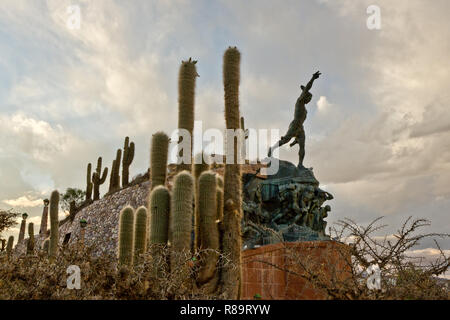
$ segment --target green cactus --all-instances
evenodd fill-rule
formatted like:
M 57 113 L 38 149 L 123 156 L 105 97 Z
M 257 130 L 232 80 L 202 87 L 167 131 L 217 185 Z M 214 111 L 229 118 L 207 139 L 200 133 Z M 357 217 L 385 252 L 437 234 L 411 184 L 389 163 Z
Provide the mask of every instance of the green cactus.
M 43 249 L 44 253 L 48 255 L 49 253 L 49 249 L 50 239 L 48 238 L 46 239 L 45 239 L 42 246 L 42 251 Z
M 181 171 L 175 178 L 171 202 L 171 223 L 170 227 L 171 233 L 170 239 L 172 247 L 173 253 L 171 257 L 171 271 L 176 268 L 183 267 L 183 263 L 185 256 L 191 249 L 191 241 L 193 205 L 194 182 L 192 175 L 187 171 Z
M 27 254 L 32 254 L 34 250 L 35 243 L 34 234 L 34 225 L 31 221 L 28 225 L 28 230 L 29 238 L 27 244 Z
M 164 132 L 158 132 L 152 135 L 151 158 L 151 171 L 150 169 L 151 177 L 151 188 L 153 189 L 157 186 L 161 185 L 165 185 L 166 180 L 168 156 L 169 138 Z
M 198 203 L 200 194 L 198 188 L 199 182 L 199 178 L 201 174 L 209 169 L 210 165 L 205 162 L 203 155 L 203 153 L 199 153 L 195 155 L 193 168 L 194 173 L 195 189 L 195 213 L 194 217 L 195 235 L 195 241 L 194 248 L 199 250 L 202 243 L 201 239 L 202 235 L 200 231 L 200 226 L 199 205 Z
M 133 246 L 134 210 L 131 206 L 127 206 L 121 210 L 120 214 L 119 225 L 118 254 L 119 264 L 123 266 L 131 266 L 133 258 Z
M 12 236 L 11 235 L 8 239 L 7 245 L 6 247 L 6 251 L 8 259 L 10 259 L 12 250 L 13 249 L 14 237 Z
M 216 195 L 217 209 L 217 213 L 216 218 L 219 224 L 222 224 L 223 218 L 224 194 L 224 193 L 223 189 L 218 186 L 220 185 L 217 185 Z
M 110 182 L 109 192 L 113 192 L 119 189 L 120 189 L 120 177 L 119 173 L 121 160 L 122 154 L 122 150 L 118 148 L 116 154 L 116 158 L 113 162 L 111 173 Z
M 167 244 L 168 238 L 169 217 L 170 213 L 170 194 L 168 190 L 165 186 L 158 186 L 151 191 L 150 198 L 150 244 Z
M 87 203 L 91 202 L 92 198 L 93 184 L 91 179 L 92 177 L 91 172 L 92 168 L 92 164 L 90 162 L 87 167 L 86 186 L 86 192 L 85 203 Z
M 135 149 L 135 145 L 134 142 L 129 143 L 129 137 L 126 137 L 125 140 L 124 145 L 124 149 L 122 163 L 122 186 L 125 187 L 129 185 L 129 168 L 134 158 Z
M 188 61 L 182 61 L 179 71 L 178 88 L 178 102 L 179 106 L 178 121 L 178 129 L 186 129 L 190 133 L 191 141 L 190 151 L 192 150 L 193 140 L 194 116 L 195 87 L 197 75 L 196 66 L 197 61 L 193 61 L 190 57 Z M 191 171 L 192 168 L 190 163 L 181 163 L 177 168 L 178 172 L 185 170 Z M 184 156 L 181 154 L 183 150 L 180 150 L 180 156 Z
M 102 157 L 99 157 L 97 163 L 96 173 L 95 171 L 92 176 L 92 180 L 94 188 L 94 196 L 93 200 L 99 200 L 100 196 L 100 185 L 104 183 L 106 179 L 108 173 L 108 169 L 107 166 L 103 171 L 103 175 L 101 170 L 102 166 Z
M 143 205 L 136 210 L 135 224 L 134 229 L 134 246 L 133 250 L 134 254 L 133 261 L 135 265 L 142 261 L 141 255 L 146 252 L 147 244 L 147 210 Z
M 238 148 L 237 143 L 233 141 L 234 160 L 232 164 L 225 164 L 224 191 L 224 198 L 225 206 L 224 210 L 223 227 L 224 229 L 222 243 L 224 255 L 228 256 L 232 263 L 228 266 L 225 266 L 222 271 L 222 292 L 227 299 L 239 299 L 241 282 L 242 277 L 241 272 L 241 215 L 242 188 L 241 181 L 241 169 L 237 161 Z M 240 129 L 239 100 L 240 62 L 240 53 L 235 46 L 234 48 L 229 47 L 224 54 L 223 65 L 223 79 L 225 95 L 225 111 L 226 129 Z M 240 267 L 231 267 L 231 265 L 236 266 Z
M 59 200 L 60 196 L 58 191 L 54 190 L 52 193 L 50 199 L 50 234 L 49 253 L 49 257 L 52 262 L 55 258 L 58 252 L 59 232 L 59 219 L 58 221 Z
M 199 193 L 198 209 L 200 221 L 199 231 L 201 234 L 201 248 L 207 251 L 201 252 L 201 266 L 197 280 L 201 285 L 211 280 L 217 273 L 215 272 L 218 259 L 219 242 L 220 242 L 217 222 L 217 205 L 216 182 L 216 174 L 210 170 L 202 173 L 199 179 L 197 192 Z

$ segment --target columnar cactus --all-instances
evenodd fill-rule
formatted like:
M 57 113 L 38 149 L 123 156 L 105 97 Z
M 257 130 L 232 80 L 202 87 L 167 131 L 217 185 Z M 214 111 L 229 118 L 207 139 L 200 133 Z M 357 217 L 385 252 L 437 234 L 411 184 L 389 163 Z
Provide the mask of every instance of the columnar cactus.
M 187 171 L 181 171 L 175 178 L 171 202 L 171 226 L 170 224 L 171 235 L 170 239 L 174 255 L 171 258 L 171 271 L 183 265 L 183 260 L 191 248 L 191 241 L 193 205 L 194 182 L 192 175 Z
M 118 149 L 116 153 L 116 158 L 113 162 L 113 164 L 111 172 L 110 183 L 109 192 L 112 192 L 117 190 L 120 189 L 120 175 L 119 175 L 121 159 L 122 155 L 122 150 Z
M 147 244 L 147 209 L 141 205 L 136 211 L 134 231 L 134 246 L 133 251 L 134 255 L 133 260 L 134 264 L 138 264 L 142 260 L 140 256 L 146 252 Z
M 194 171 L 195 193 L 195 217 L 194 221 L 195 231 L 195 241 L 194 248 L 199 250 L 202 242 L 201 240 L 202 234 L 200 231 L 200 217 L 198 208 L 200 207 L 198 203 L 200 194 L 198 189 L 199 183 L 199 178 L 202 173 L 210 169 L 209 163 L 206 163 L 203 157 L 203 152 L 195 155 L 193 170 Z
M 165 186 L 158 186 L 152 190 L 150 196 L 149 208 L 150 212 L 150 244 L 157 244 L 166 245 L 168 240 L 169 223 L 170 207 L 170 194 L 168 190 Z
M 150 172 L 151 176 L 151 188 L 153 189 L 157 186 L 164 185 L 166 181 L 167 165 L 168 157 L 169 137 L 163 132 L 158 132 L 152 135 L 151 156 L 151 168 Z
M 22 213 L 22 219 L 19 233 L 18 242 L 19 243 L 20 243 L 24 240 L 25 236 L 26 222 L 26 220 L 28 216 L 25 212 L 23 215 Z
M 42 249 L 44 253 L 48 255 L 49 253 L 50 239 L 48 238 L 46 239 L 45 239 L 42 245 Z
M 90 162 L 87 167 L 86 186 L 86 192 L 85 203 L 89 203 L 92 199 L 92 194 L 93 186 L 91 172 L 92 168 L 92 164 Z
M 129 137 L 125 137 L 122 165 L 122 186 L 125 187 L 129 185 L 129 168 L 134 158 L 135 149 L 135 145 L 134 142 L 129 143 Z
M 131 206 L 127 206 L 120 211 L 119 227 L 119 233 L 118 254 L 119 264 L 123 266 L 131 266 L 133 258 L 133 239 L 134 217 L 134 210 Z
M 229 257 L 234 267 L 226 265 L 222 271 L 222 290 L 226 298 L 231 299 L 238 299 L 240 295 L 241 275 L 241 236 L 236 236 L 241 234 L 241 194 L 241 169 L 239 164 L 237 164 L 237 143 L 233 141 L 234 160 L 232 164 L 225 164 L 224 195 L 225 206 L 224 210 L 223 227 L 224 229 L 222 242 L 224 254 Z M 224 54 L 223 69 L 223 77 L 225 96 L 225 111 L 226 129 L 240 129 L 239 102 L 240 62 L 240 52 L 235 48 L 229 47 Z
M 7 245 L 6 247 L 6 251 L 8 259 L 10 258 L 13 247 L 14 239 L 13 235 L 12 237 L 11 235 L 8 239 Z
M 50 199 L 50 234 L 49 253 L 49 257 L 52 262 L 55 258 L 58 252 L 59 234 L 59 222 L 58 218 L 59 212 L 59 199 L 60 197 L 59 192 L 56 190 L 52 192 Z
M 48 216 L 48 209 L 49 201 L 48 199 L 44 199 L 43 203 L 44 203 L 43 213 L 42 214 L 40 228 L 39 234 L 44 234 L 44 236 L 47 232 Z
M 193 141 L 194 115 L 195 87 L 197 77 L 199 76 L 196 70 L 196 65 L 197 61 L 192 61 L 190 57 L 188 61 L 182 61 L 179 71 L 178 88 L 178 102 L 179 106 L 178 123 L 178 129 L 186 129 L 190 134 L 191 138 L 191 142 L 189 159 L 191 159 Z M 191 172 L 191 164 L 183 163 L 177 167 L 177 171 L 187 170 Z M 183 150 L 179 151 L 183 153 Z M 181 153 L 180 156 L 184 156 Z
M 32 254 L 34 250 L 35 243 L 34 234 L 34 225 L 31 221 L 28 225 L 28 230 L 29 238 L 27 244 L 27 254 Z
M 217 205 L 216 182 L 216 176 L 214 172 L 208 171 L 202 173 L 199 179 L 197 191 L 199 195 L 198 206 L 199 218 L 199 231 L 201 234 L 201 248 L 206 250 L 202 252 L 201 262 L 201 266 L 197 280 L 201 285 L 209 281 L 214 277 L 216 278 L 214 282 L 217 282 L 216 263 L 217 265 L 220 237 L 217 222 Z
M 97 163 L 96 173 L 95 171 L 92 176 L 92 180 L 94 188 L 94 196 L 93 200 L 99 200 L 100 196 L 100 185 L 104 183 L 106 179 L 108 172 L 108 168 L 106 167 L 103 171 L 103 175 L 101 170 L 102 166 L 102 157 L 99 157 Z

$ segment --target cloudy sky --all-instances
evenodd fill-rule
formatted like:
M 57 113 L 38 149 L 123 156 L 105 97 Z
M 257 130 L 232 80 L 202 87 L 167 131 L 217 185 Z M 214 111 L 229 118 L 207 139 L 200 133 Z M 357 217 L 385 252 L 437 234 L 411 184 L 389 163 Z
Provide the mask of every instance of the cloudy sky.
M 136 144 L 136 156 L 131 168 L 132 175 L 144 172 L 149 166 L 149 142 L 152 133 L 161 130 L 171 133 L 177 125 L 177 75 L 180 61 L 191 57 L 199 61 L 196 97 L 196 120 L 202 120 L 204 129 L 223 126 L 222 54 L 229 45 L 237 46 L 242 53 L 240 102 L 247 128 L 286 130 L 291 119 L 300 84 L 305 84 L 316 70 L 323 74 L 315 83 L 305 127 L 307 133 L 305 166 L 312 168 L 325 189 L 334 194 L 330 223 L 347 216 L 362 224 L 384 215 L 392 233 L 409 215 L 431 219 L 431 232 L 448 232 L 450 228 L 450 115 L 450 73 L 450 29 L 448 25 L 449 1 L 388 0 L 335 0 L 285 1 L 251 0 L 246 1 L 118 0 L 2 0 L 0 7 L 0 207 L 29 212 L 33 222 L 39 225 L 42 201 L 54 188 L 63 191 L 69 187 L 84 187 L 86 165 L 101 155 L 108 167 L 127 134 Z M 375 4 L 381 9 L 381 30 L 370 30 L 367 26 L 367 6 Z M 71 5 L 80 6 L 81 28 L 69 28 L 72 16 L 67 8 Z M 280 153 L 284 159 L 296 160 L 297 149 L 286 148 Z M 419 249 L 431 254 L 432 241 L 422 243 Z M 450 241 L 441 241 L 444 249 L 450 249 Z

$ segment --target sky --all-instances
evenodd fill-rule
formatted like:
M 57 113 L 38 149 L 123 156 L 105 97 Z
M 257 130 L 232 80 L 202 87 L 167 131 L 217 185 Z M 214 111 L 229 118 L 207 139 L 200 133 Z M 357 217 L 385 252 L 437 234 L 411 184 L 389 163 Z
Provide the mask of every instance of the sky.
M 198 74 L 195 103 L 196 120 L 203 120 L 203 129 L 224 127 L 223 111 L 222 56 L 228 46 L 237 46 L 241 53 L 240 107 L 248 128 L 277 129 L 283 134 L 292 119 L 300 84 L 305 84 L 316 70 L 323 74 L 312 87 L 313 100 L 307 105 L 305 166 L 312 167 L 323 188 L 334 195 L 328 225 L 347 217 L 363 225 L 383 215 L 387 233 L 394 233 L 408 216 L 431 219 L 431 226 L 424 231 L 441 233 L 450 231 L 450 118 L 448 114 L 450 73 L 450 29 L 448 25 L 449 0 L 399 0 L 311 0 L 307 1 L 239 0 L 149 0 L 70 0 L 1 0 L 0 9 L 0 208 L 28 212 L 38 231 L 43 200 L 55 189 L 62 192 L 69 187 L 85 188 L 86 165 L 102 155 L 104 165 L 110 166 L 117 148 L 121 148 L 125 135 L 137 144 L 135 159 L 131 167 L 131 176 L 144 172 L 149 166 L 150 135 L 160 130 L 171 133 L 177 126 L 177 74 L 181 61 L 191 57 L 197 61 Z M 375 4 L 380 10 L 380 29 L 369 29 L 367 22 L 372 15 L 366 8 Z M 436 254 L 431 240 L 422 242 L 416 250 L 429 255 Z M 297 150 L 284 147 L 280 153 L 282 159 L 296 161 Z M 71 5 L 80 8 L 80 28 L 73 28 L 73 11 L 67 11 Z M 450 250 L 450 239 L 439 241 L 444 250 Z M 4 235 L 18 234 L 18 226 Z

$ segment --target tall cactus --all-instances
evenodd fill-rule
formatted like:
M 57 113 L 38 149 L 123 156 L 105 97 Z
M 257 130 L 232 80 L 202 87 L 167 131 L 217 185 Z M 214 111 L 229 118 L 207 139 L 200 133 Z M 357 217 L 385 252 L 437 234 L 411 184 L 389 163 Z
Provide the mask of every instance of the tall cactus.
M 194 182 L 192 175 L 187 171 L 181 171 L 175 178 L 171 203 L 171 226 L 170 224 L 171 235 L 170 239 L 172 244 L 173 254 L 171 257 L 171 270 L 184 267 L 183 261 L 191 248 L 191 241 L 193 205 Z
M 133 255 L 134 253 L 133 262 L 135 265 L 142 261 L 141 256 L 143 254 L 146 252 L 147 244 L 147 210 L 144 206 L 140 206 L 136 211 L 134 231 L 134 242 Z
M 120 176 L 119 174 L 120 170 L 120 166 L 122 154 L 122 150 L 118 148 L 116 154 L 116 158 L 113 162 L 111 173 L 110 182 L 109 192 L 113 192 L 119 189 L 120 189 Z
M 59 234 L 59 222 L 58 218 L 59 210 L 59 200 L 60 196 L 58 191 L 56 190 L 52 192 L 50 199 L 50 234 L 49 253 L 49 257 L 52 262 L 55 258 L 58 252 Z
M 22 219 L 19 233 L 18 242 L 19 243 L 20 243 L 24 240 L 25 236 L 26 226 L 26 220 L 28 216 L 25 212 L 23 215 L 22 213 Z
M 194 170 L 195 194 L 195 213 L 194 217 L 195 235 L 195 242 L 194 247 L 197 251 L 200 249 L 202 242 L 201 238 L 202 234 L 200 231 L 200 225 L 199 202 L 199 179 L 201 174 L 209 169 L 210 165 L 204 161 L 203 153 L 197 153 L 194 158 L 194 167 L 193 165 Z
M 179 71 L 178 88 L 178 102 L 179 106 L 178 121 L 178 129 L 186 129 L 190 133 L 191 139 L 190 152 L 189 159 L 191 159 L 193 140 L 194 116 L 195 87 L 197 77 L 199 76 L 196 70 L 196 65 L 197 61 L 193 61 L 190 57 L 188 61 L 182 61 Z M 187 170 L 191 171 L 192 168 L 190 163 L 183 163 L 177 166 L 177 171 Z M 187 151 L 185 150 L 180 150 L 180 152 Z M 179 156 L 183 156 L 181 152 Z
M 134 142 L 129 143 L 129 137 L 125 137 L 122 165 L 122 186 L 125 187 L 129 185 L 129 168 L 134 158 L 135 149 L 135 145 Z
M 87 167 L 86 184 L 86 190 L 85 203 L 87 203 L 91 202 L 92 198 L 92 192 L 93 188 L 91 170 L 92 172 L 92 165 L 90 162 Z
M 150 244 L 160 244 L 164 245 L 167 244 L 168 238 L 169 225 L 170 205 L 170 194 L 168 190 L 165 186 L 158 186 L 152 190 L 150 196 L 150 209 L 149 207 L 150 215 Z
M 224 193 L 224 198 L 225 206 L 224 210 L 223 227 L 224 229 L 222 242 L 223 248 L 223 253 L 228 256 L 234 266 L 226 265 L 222 271 L 222 292 L 227 299 L 237 299 L 240 297 L 241 281 L 242 277 L 241 272 L 241 211 L 241 188 L 241 169 L 239 164 L 237 164 L 237 156 L 238 150 L 237 143 L 233 140 L 234 160 L 232 164 L 225 164 Z M 240 129 L 239 100 L 240 62 L 240 53 L 235 46 L 234 48 L 229 47 L 224 54 L 223 65 L 223 79 L 225 95 L 225 111 L 226 129 Z
M 134 210 L 131 206 L 127 206 L 120 211 L 119 227 L 119 235 L 118 252 L 119 264 L 123 266 L 131 266 L 133 258 L 133 239 L 134 217 Z
M 167 167 L 168 156 L 169 138 L 164 132 L 158 132 L 152 135 L 151 156 L 151 171 L 150 169 L 151 177 L 151 188 L 153 189 L 157 186 L 164 185 L 166 181 Z
M 27 254 L 32 254 L 34 250 L 35 243 L 34 234 L 34 225 L 31 221 L 28 225 L 28 230 L 29 238 L 27 244 Z
M 199 193 L 198 209 L 200 221 L 199 231 L 201 234 L 201 248 L 207 251 L 202 251 L 201 266 L 197 280 L 201 285 L 215 278 L 212 282 L 217 283 L 216 265 L 219 257 L 218 253 L 220 240 L 220 238 L 217 222 L 217 205 L 216 182 L 216 176 L 214 172 L 208 171 L 202 173 L 199 179 L 198 188 L 197 192 Z
M 48 217 L 48 209 L 49 201 L 48 199 L 44 199 L 43 203 L 44 203 L 43 213 L 42 214 L 40 228 L 39 234 L 41 234 L 46 235 L 47 231 Z
M 94 196 L 93 200 L 99 200 L 100 196 L 100 185 L 104 183 L 106 179 L 108 172 L 108 168 L 106 167 L 103 171 L 103 175 L 102 172 L 102 157 L 99 157 L 97 163 L 96 173 L 95 171 L 92 176 L 92 180 L 94 188 Z
M 6 251 L 8 259 L 10 259 L 13 247 L 14 239 L 13 235 L 12 237 L 11 235 L 8 239 L 7 245 L 6 247 Z

